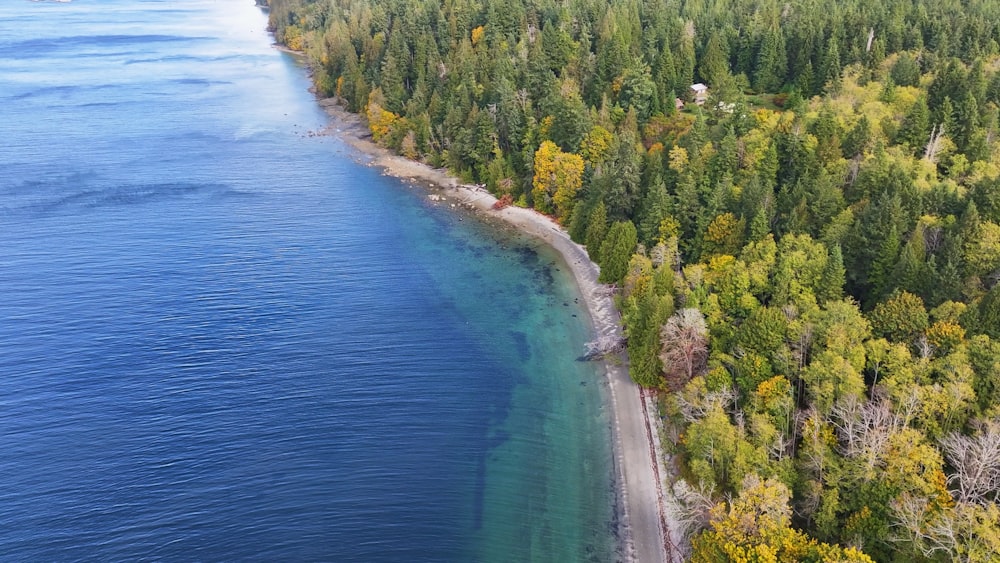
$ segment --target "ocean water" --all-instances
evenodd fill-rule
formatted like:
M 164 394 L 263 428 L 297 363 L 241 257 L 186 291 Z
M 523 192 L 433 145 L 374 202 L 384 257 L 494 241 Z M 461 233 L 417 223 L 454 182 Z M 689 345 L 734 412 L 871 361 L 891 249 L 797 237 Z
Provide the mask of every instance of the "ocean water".
M 616 559 L 614 473 L 604 377 L 592 364 L 575 361 L 589 335 L 585 314 L 558 258 L 536 243 L 428 200 L 426 191 L 384 176 L 335 138 L 308 135 L 327 123 L 308 90 L 307 73 L 293 58 L 270 47 L 265 14 L 249 0 L 75 0 L 67 2 L 0 2 L 0 560 L 606 561 Z

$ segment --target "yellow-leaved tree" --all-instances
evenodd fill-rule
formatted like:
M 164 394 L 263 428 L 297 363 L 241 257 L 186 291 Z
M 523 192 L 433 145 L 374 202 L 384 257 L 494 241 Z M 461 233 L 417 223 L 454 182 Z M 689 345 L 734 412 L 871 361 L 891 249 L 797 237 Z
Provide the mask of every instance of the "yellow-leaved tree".
M 745 226 L 743 221 L 736 218 L 734 214 L 728 212 L 716 216 L 708 226 L 704 238 L 704 248 L 703 252 L 707 255 L 720 254 L 737 254 L 742 246 L 742 233 Z
M 795 563 L 806 560 L 827 563 L 874 563 L 871 558 L 857 549 L 822 543 L 791 527 L 790 493 L 786 485 L 774 479 L 761 480 L 756 474 L 750 474 L 744 479 L 740 494 L 728 504 L 719 504 L 712 511 L 710 528 L 693 539 L 691 562 L 698 563 L 738 562 L 743 563 Z
M 391 130 L 393 125 L 399 118 L 397 115 L 383 108 L 384 98 L 381 89 L 375 88 L 369 95 L 369 100 L 366 110 L 366 114 L 369 124 L 369 128 L 375 141 L 380 142 Z
M 598 164 L 603 162 L 608 158 L 613 140 L 613 134 L 600 125 L 595 125 L 584 137 L 580 145 L 580 154 L 586 161 L 592 164 Z
M 471 30 L 471 41 L 473 46 L 477 46 L 484 36 L 485 30 L 484 26 L 479 26 Z
M 544 141 L 535 154 L 534 162 L 533 195 L 535 208 L 544 213 L 554 214 L 562 224 L 569 218 L 575 203 L 575 196 L 582 184 L 584 165 L 584 161 L 579 155 L 564 152 L 552 141 Z

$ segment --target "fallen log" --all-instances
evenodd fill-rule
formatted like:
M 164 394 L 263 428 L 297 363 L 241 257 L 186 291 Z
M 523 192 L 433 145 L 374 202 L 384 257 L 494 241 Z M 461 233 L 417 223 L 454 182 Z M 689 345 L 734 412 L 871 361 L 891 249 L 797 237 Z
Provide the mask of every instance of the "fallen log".
M 627 339 L 621 336 L 607 335 L 601 336 L 585 345 L 585 354 L 579 359 L 582 361 L 594 361 L 603 359 L 610 355 L 620 353 L 626 349 Z

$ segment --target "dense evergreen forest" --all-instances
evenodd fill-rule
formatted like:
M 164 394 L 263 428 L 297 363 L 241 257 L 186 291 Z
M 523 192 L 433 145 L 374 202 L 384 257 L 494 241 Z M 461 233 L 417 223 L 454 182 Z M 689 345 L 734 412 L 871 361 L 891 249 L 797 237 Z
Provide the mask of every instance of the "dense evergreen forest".
M 1000 147 L 1000 2 L 989 0 L 564 0 L 271 0 L 271 23 L 280 42 L 309 54 L 320 94 L 340 96 L 350 110 L 366 114 L 374 140 L 411 158 L 446 167 L 467 181 L 484 184 L 505 203 L 529 206 L 555 217 L 601 266 L 602 281 L 618 285 L 633 379 L 663 392 L 664 415 L 679 477 L 676 487 L 693 561 L 997 561 L 1000 545 Z M 707 84 L 707 99 L 695 95 L 694 83 Z

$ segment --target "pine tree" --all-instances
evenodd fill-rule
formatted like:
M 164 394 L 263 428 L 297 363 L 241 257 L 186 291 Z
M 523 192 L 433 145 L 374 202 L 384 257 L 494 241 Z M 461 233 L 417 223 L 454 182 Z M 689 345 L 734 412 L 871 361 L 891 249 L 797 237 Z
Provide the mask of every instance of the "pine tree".
M 693 83 L 696 57 L 693 40 L 685 35 L 682 39 L 678 53 L 675 61 L 678 79 L 675 84 L 675 88 L 688 93 L 688 87 Z
M 600 250 L 605 238 L 608 229 L 607 216 L 607 210 L 602 200 L 591 211 L 586 231 L 585 244 L 592 261 L 600 263 Z
M 928 136 L 930 131 L 930 112 L 927 105 L 925 97 L 921 96 L 916 101 L 905 116 L 902 126 L 897 134 L 896 142 L 908 145 L 915 154 L 921 154 L 928 140 Z
M 701 58 L 698 69 L 701 79 L 713 87 L 718 86 L 729 74 L 728 49 L 720 32 L 716 31 L 710 38 L 706 46 Z
M 759 241 L 761 240 L 770 233 L 770 222 L 767 211 L 762 206 L 754 215 L 750 225 L 750 233 L 749 237 L 751 241 Z
M 890 76 L 896 85 L 905 86 L 917 86 L 921 75 L 919 65 L 915 58 L 908 53 L 902 53 L 892 67 L 890 72 Z
M 644 121 L 651 115 L 656 94 L 656 86 L 652 78 L 649 67 L 638 58 L 633 58 L 632 61 L 622 74 L 622 81 L 619 102 L 623 108 L 635 110 L 639 120 Z
M 634 225 L 629 221 L 615 222 L 608 232 L 601 246 L 599 263 L 601 268 L 598 282 L 605 283 L 621 283 L 628 269 L 628 263 L 637 244 L 637 233 Z
M 921 293 L 920 286 L 925 274 L 925 250 L 924 229 L 919 223 L 907 243 L 902 249 L 897 262 L 892 271 L 892 279 L 895 287 L 917 294 Z
M 389 47 L 383 62 L 379 78 L 379 82 L 384 98 L 384 108 L 396 114 L 401 113 L 408 98 L 406 87 L 407 78 L 406 73 L 410 66 L 409 53 L 404 42 L 402 29 L 390 34 Z
M 818 82 L 814 91 L 827 92 L 835 92 L 839 90 L 842 69 L 838 43 L 835 37 L 831 37 L 828 42 L 826 50 L 823 56 L 821 67 L 817 76 Z
M 658 238 L 660 225 L 665 218 L 671 215 L 671 201 L 665 185 L 660 178 L 656 177 L 651 183 L 642 204 L 642 212 L 639 227 L 640 240 L 648 244 L 652 243 Z
M 777 92 L 785 82 L 787 67 L 787 58 L 784 40 L 780 28 L 772 28 L 766 32 L 761 44 L 754 77 L 754 85 L 756 90 L 760 92 Z
M 950 99 L 952 103 L 963 100 L 969 93 L 966 73 L 963 64 L 956 58 L 952 58 L 938 67 L 934 79 L 928 88 L 928 106 L 933 109 L 939 109 L 946 99 Z
M 941 103 L 937 111 L 934 115 L 934 121 L 947 135 L 952 136 L 955 134 L 955 124 L 956 112 L 951 98 L 946 96 Z
M 683 173 L 679 179 L 676 190 L 676 217 L 679 221 L 681 226 L 681 242 L 686 248 L 690 248 L 695 238 L 698 234 L 698 225 L 701 208 L 697 187 L 693 175 L 689 173 Z
M 581 140 L 590 128 L 589 117 L 586 106 L 576 91 L 564 89 L 563 95 L 556 96 L 553 111 L 553 119 L 549 129 L 549 137 L 563 150 L 569 152 L 575 151 L 579 148 Z
M 669 47 L 665 45 L 658 58 L 653 77 L 662 108 L 673 110 L 674 106 L 674 102 L 678 88 L 678 78 L 674 59 Z M 665 113 L 673 113 L 671 111 Z
M 894 284 L 892 274 L 899 254 L 901 241 L 896 226 L 892 225 L 886 237 L 880 244 L 876 258 L 872 265 L 869 280 L 871 286 L 870 301 L 875 301 L 886 295 Z
M 872 134 L 870 122 L 865 115 L 862 115 L 855 125 L 846 136 L 842 145 L 844 156 L 848 158 L 854 158 L 864 153 L 870 146 L 872 142 Z
M 614 221 L 628 220 L 632 217 L 639 200 L 643 159 L 637 148 L 635 137 L 621 130 L 615 140 L 615 145 L 612 160 L 606 169 L 608 173 L 608 192 L 604 195 L 609 218 Z
M 588 204 L 586 201 L 580 201 L 573 209 L 572 214 L 567 231 L 571 239 L 578 244 L 585 244 L 588 225 L 590 216 L 593 206 Z
M 846 277 L 846 270 L 844 266 L 842 253 L 840 245 L 835 245 L 830 251 L 817 291 L 817 301 L 821 303 L 838 300 L 843 297 L 843 289 Z
M 976 99 L 972 96 L 966 96 L 959 104 L 956 110 L 955 130 L 951 136 L 960 152 L 966 153 L 970 147 L 974 137 L 980 126 L 979 122 L 980 114 Z

